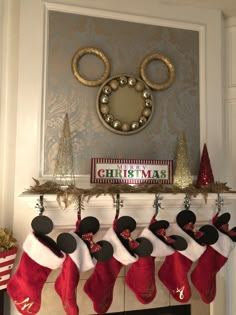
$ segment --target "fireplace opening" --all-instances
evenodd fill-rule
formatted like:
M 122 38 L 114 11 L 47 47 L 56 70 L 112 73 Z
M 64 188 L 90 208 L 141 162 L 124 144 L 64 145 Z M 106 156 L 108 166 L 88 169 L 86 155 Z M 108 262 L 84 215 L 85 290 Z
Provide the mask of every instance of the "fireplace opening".
M 107 314 L 114 315 L 191 315 L 191 305 L 175 305 L 177 306 L 172 306 L 157 308 L 141 310 L 126 311 L 122 312 L 109 313 Z

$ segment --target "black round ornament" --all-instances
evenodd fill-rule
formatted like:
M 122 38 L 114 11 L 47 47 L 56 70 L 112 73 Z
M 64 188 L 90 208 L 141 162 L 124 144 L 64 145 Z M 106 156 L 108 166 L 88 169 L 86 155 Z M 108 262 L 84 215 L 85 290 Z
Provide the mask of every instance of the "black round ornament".
M 94 258 L 98 261 L 105 262 L 109 260 L 110 260 L 113 255 L 114 250 L 113 249 L 112 245 L 107 241 L 103 240 L 99 241 L 96 243 L 101 246 L 101 249 L 98 251 L 92 254 Z
M 37 233 L 45 234 L 49 234 L 53 229 L 53 224 L 52 220 L 48 217 L 43 215 L 39 215 L 33 219 L 31 223 L 31 226 L 33 230 Z
M 75 239 L 72 234 L 64 232 L 64 233 L 59 234 L 59 236 L 57 238 L 57 244 L 60 249 L 64 252 L 68 254 L 70 254 L 74 252 L 77 246 L 77 243 Z
M 123 216 L 119 218 L 116 223 L 116 227 L 118 234 L 119 234 L 125 230 L 127 229 L 131 232 L 135 230 L 136 226 L 136 222 L 132 217 L 128 216 Z
M 187 242 L 183 237 L 176 235 L 172 235 L 168 237 L 175 241 L 172 243 L 167 244 L 169 245 L 174 249 L 180 251 L 184 251 L 188 246 Z
M 219 216 L 215 222 L 215 224 L 214 224 L 217 229 L 221 230 L 221 227 L 229 222 L 231 217 L 230 213 L 223 213 L 223 214 Z
M 89 216 L 82 219 L 79 225 L 79 231 L 78 233 L 81 237 L 84 234 L 92 232 L 95 235 L 98 231 L 100 227 L 100 223 L 99 223 L 98 219 L 92 216 Z
M 183 211 L 179 212 L 176 218 L 176 221 L 178 225 L 182 228 L 187 224 L 190 223 L 195 224 L 196 220 L 196 216 L 195 213 L 190 210 L 181 210 Z
M 200 226 L 199 231 L 203 233 L 203 234 L 204 235 L 199 238 L 195 238 L 195 239 L 199 244 L 204 245 L 210 245 L 214 244 L 218 240 L 219 236 L 217 229 L 211 225 L 205 225 L 201 227 Z
M 157 235 L 156 232 L 157 231 L 161 229 L 165 229 L 166 230 L 169 226 L 169 222 L 165 220 L 159 220 L 157 221 L 156 221 L 152 223 L 149 225 L 149 229 L 156 235 Z
M 140 257 L 145 257 L 150 256 L 153 250 L 153 248 L 152 244 L 148 239 L 143 237 L 140 237 L 135 240 L 140 244 L 132 251 Z

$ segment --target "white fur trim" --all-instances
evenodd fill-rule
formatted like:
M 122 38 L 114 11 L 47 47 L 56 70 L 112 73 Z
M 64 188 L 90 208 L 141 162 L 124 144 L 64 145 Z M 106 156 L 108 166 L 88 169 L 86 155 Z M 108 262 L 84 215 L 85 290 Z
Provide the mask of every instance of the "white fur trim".
M 138 260 L 138 256 L 132 256 L 128 251 L 123 245 L 121 242 L 112 227 L 106 233 L 103 238 L 105 240 L 110 242 L 113 247 L 114 252 L 113 255 L 114 258 L 124 265 L 127 265 L 135 262 Z
M 92 257 L 86 244 L 85 243 L 76 233 L 72 232 L 71 234 L 72 234 L 76 241 L 77 245 L 76 250 L 71 254 L 69 254 L 69 255 L 76 265 L 80 272 L 85 272 L 91 269 L 95 266 L 95 263 Z
M 191 237 L 178 226 L 177 223 L 173 223 L 175 224 L 171 224 L 167 230 L 169 236 L 170 235 L 178 235 L 182 237 L 187 241 L 188 247 L 183 251 L 179 251 L 180 253 L 189 259 L 193 262 L 197 261 L 202 254 L 203 254 L 207 247 L 199 244 Z
M 154 235 L 152 231 L 151 232 L 148 228 L 144 228 L 144 229 L 141 234 L 140 237 L 144 237 L 146 238 L 152 243 L 153 249 L 151 256 L 156 257 L 164 257 L 173 254 L 175 250 L 170 246 L 169 246 L 162 241 L 156 236 Z
M 235 247 L 235 243 L 232 241 L 228 235 L 226 235 L 218 230 L 219 237 L 217 242 L 210 246 L 213 248 L 222 255 L 227 258 L 228 258 L 231 252 Z
M 61 252 L 62 256 L 62 257 L 57 256 L 52 250 L 41 242 L 39 240 L 33 233 L 29 233 L 23 245 L 23 249 L 30 258 L 40 265 L 51 269 L 57 269 L 62 264 L 65 259 L 65 254 Z

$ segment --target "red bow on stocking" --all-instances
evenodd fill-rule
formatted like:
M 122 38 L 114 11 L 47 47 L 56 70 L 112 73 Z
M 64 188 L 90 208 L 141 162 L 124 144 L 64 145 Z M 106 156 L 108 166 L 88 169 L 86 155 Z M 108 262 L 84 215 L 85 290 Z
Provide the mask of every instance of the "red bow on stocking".
M 130 249 L 134 249 L 139 246 L 139 243 L 136 241 L 132 239 L 131 234 L 129 229 L 125 229 L 124 231 L 119 234 L 124 238 L 124 239 L 129 240 L 129 245 Z
M 82 239 L 89 242 L 90 250 L 91 253 L 94 253 L 100 250 L 101 250 L 101 246 L 97 244 L 93 241 L 93 233 L 91 232 L 87 233 L 82 235 Z
M 175 242 L 176 241 L 166 235 L 166 230 L 163 228 L 160 229 L 159 228 L 156 232 L 156 234 L 162 236 L 168 244 L 171 244 Z
M 193 232 L 196 239 L 198 239 L 204 235 L 204 233 L 194 228 L 194 224 L 191 222 L 187 223 L 186 225 L 184 225 L 183 229 L 186 230 L 191 231 Z
M 230 236 L 236 236 L 236 231 L 232 230 L 229 230 L 229 224 L 227 223 L 225 224 L 223 224 L 220 228 L 220 230 L 224 232 Z

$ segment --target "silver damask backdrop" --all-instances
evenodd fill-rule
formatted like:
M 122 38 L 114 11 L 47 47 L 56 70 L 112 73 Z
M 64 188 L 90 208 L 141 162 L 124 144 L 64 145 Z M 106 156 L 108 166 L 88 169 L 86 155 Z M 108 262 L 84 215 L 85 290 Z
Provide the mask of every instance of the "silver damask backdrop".
M 88 175 L 90 171 L 90 158 L 100 158 L 169 159 L 175 160 L 178 143 L 178 137 L 181 131 L 185 131 L 189 159 L 192 174 L 196 175 L 198 171 L 201 147 L 200 146 L 199 65 L 199 33 L 195 31 L 158 26 L 61 12 L 49 11 L 48 20 L 46 61 L 44 111 L 42 137 L 43 141 L 42 168 L 41 175 L 49 175 L 53 174 L 54 167 L 65 114 L 68 113 L 72 139 L 75 175 Z M 111 66 L 111 76 L 124 73 L 140 78 L 140 65 L 142 60 L 146 55 L 157 52 L 166 56 L 171 60 L 175 67 L 176 75 L 174 83 L 167 89 L 160 91 L 153 91 L 154 101 L 154 109 L 151 121 L 144 129 L 137 133 L 130 135 L 122 135 L 116 134 L 104 127 L 97 114 L 96 107 L 96 98 L 100 87 L 89 87 L 82 84 L 72 75 L 71 62 L 75 52 L 84 47 L 95 47 L 103 51 L 109 59 Z M 80 69 L 91 79 L 96 79 L 103 70 L 102 62 L 94 56 L 86 57 L 81 60 Z M 150 79 L 157 82 L 166 80 L 167 72 L 162 62 L 154 61 L 148 66 L 147 71 Z

